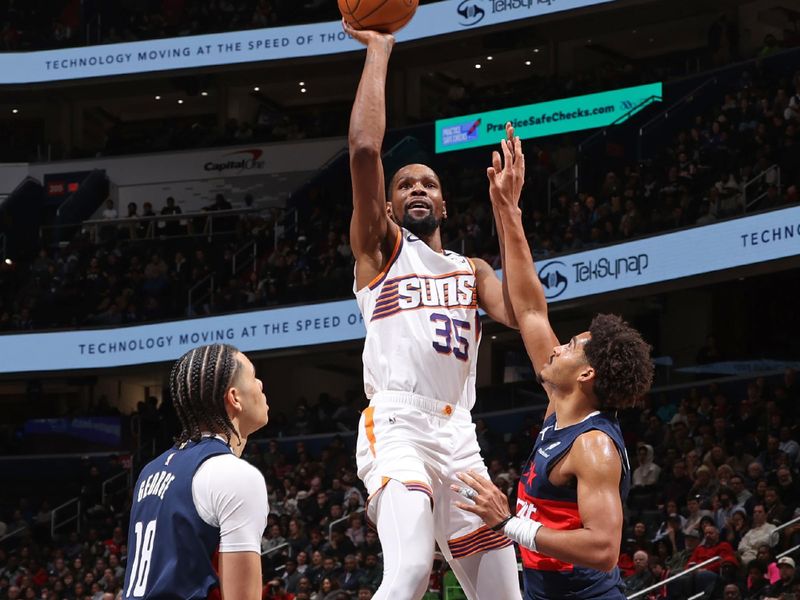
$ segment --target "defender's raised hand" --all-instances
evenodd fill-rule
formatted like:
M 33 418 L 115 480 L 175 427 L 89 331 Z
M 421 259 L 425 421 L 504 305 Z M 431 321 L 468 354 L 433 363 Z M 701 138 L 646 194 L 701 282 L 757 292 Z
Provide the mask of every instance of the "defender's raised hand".
M 492 166 L 487 169 L 487 175 L 490 187 L 490 198 L 494 204 L 510 204 L 517 207 L 524 183 L 525 171 L 525 158 L 522 150 L 520 138 L 514 135 L 514 129 L 511 123 L 506 123 L 506 138 L 501 143 L 502 159 L 499 152 L 494 151 L 492 155 Z

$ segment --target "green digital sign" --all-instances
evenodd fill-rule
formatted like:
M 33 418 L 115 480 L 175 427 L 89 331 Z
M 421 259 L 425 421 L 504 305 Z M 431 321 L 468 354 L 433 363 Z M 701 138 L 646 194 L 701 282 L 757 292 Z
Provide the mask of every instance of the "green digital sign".
M 662 100 L 662 83 L 655 83 L 615 90 L 468 115 L 437 120 L 435 130 L 436 153 L 440 153 L 496 144 L 505 136 L 505 123 L 510 122 L 514 125 L 516 133 L 522 140 L 608 126 L 616 122 L 623 122 L 648 105 Z

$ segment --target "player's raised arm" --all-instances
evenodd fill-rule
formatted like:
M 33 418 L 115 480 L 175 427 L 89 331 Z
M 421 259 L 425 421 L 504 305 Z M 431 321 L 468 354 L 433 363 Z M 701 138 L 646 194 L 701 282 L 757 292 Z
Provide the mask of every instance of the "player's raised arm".
M 490 186 L 490 196 L 497 219 L 500 242 L 504 248 L 504 277 L 517 323 L 536 374 L 553 354 L 553 348 L 559 344 L 549 322 L 546 299 L 542 285 L 538 278 L 522 224 L 521 211 L 518 204 L 522 183 L 520 172 L 524 175 L 524 158 L 519 137 L 502 141 L 503 158 L 498 152 L 493 152 L 493 165 L 486 170 Z
M 359 289 L 366 285 L 380 272 L 391 253 L 397 228 L 388 218 L 386 206 L 384 175 L 381 159 L 381 150 L 386 127 L 385 90 L 389 58 L 394 44 L 394 36 L 371 31 L 355 30 L 343 21 L 344 30 L 355 39 L 367 46 L 367 53 L 362 75 L 352 110 L 349 131 L 349 145 L 354 207 L 350 230 L 351 247 L 356 261 L 356 281 Z
M 515 329 L 519 328 L 511 301 L 506 277 L 500 282 L 490 265 L 481 259 L 474 259 L 478 280 L 479 298 L 481 306 L 493 319 Z M 524 182 L 525 172 L 524 154 L 512 156 L 513 160 L 509 174 L 513 184 L 512 191 L 518 202 Z M 492 206 L 499 244 L 501 263 L 504 273 L 506 268 L 503 227 L 494 202 Z M 508 140 L 514 140 L 514 129 L 511 123 L 506 123 L 506 134 Z

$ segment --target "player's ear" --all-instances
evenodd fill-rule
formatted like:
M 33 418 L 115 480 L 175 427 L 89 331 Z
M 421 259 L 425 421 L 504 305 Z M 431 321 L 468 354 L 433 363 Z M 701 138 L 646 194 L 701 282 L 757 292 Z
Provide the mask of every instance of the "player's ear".
M 224 406 L 227 413 L 232 417 L 236 416 L 242 412 L 243 408 L 239 398 L 239 390 L 234 386 L 227 388 L 224 398 Z
M 584 365 L 579 372 L 578 379 L 579 383 L 593 383 L 596 375 L 594 368 L 589 365 Z
M 387 201 L 386 204 L 386 209 L 387 215 L 389 219 L 395 221 L 394 217 L 391 202 Z
M 443 212 L 442 217 L 443 220 L 447 219 L 447 215 L 446 202 L 444 199 L 442 202 L 442 208 Z

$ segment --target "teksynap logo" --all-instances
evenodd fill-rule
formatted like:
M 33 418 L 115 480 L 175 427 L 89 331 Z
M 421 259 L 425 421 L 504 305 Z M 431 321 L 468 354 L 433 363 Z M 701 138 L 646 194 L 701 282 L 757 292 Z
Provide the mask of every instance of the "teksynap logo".
M 465 27 L 470 27 L 475 25 L 482 21 L 485 15 L 485 11 L 481 6 L 481 0 L 462 0 L 457 7 L 457 12 L 462 18 L 460 24 Z
M 568 271 L 567 267 L 562 261 L 552 261 L 544 265 L 539 271 L 539 279 L 543 286 L 546 299 L 550 300 L 558 297 L 566 291 L 569 282 L 566 274 Z
M 476 120 L 442 128 L 442 134 L 441 144 L 445 147 L 477 140 L 479 135 L 479 130 L 481 123 L 481 118 Z
M 204 170 L 209 171 L 216 171 L 220 173 L 234 170 L 238 172 L 246 170 L 263 169 L 266 161 L 259 160 L 263 154 L 263 150 L 259 149 L 247 149 L 233 152 L 223 155 L 223 160 L 219 161 L 210 161 L 204 164 Z
M 555 0 L 462 0 L 457 6 L 457 12 L 461 18 L 460 24 L 464 27 L 471 27 L 481 22 L 484 18 L 489 10 L 494 14 L 523 9 L 529 11 L 538 6 L 543 5 L 551 6 Z

